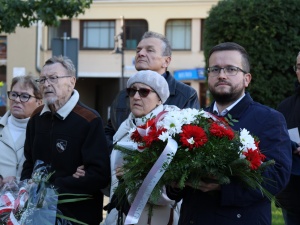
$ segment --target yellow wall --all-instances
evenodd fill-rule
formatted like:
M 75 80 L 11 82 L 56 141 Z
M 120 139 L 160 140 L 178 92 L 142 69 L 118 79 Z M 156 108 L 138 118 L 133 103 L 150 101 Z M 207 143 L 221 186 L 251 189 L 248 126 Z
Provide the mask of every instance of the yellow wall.
M 148 23 L 149 30 L 165 34 L 165 25 L 168 19 L 192 19 L 192 30 L 191 51 L 173 51 L 172 61 L 169 68 L 170 72 L 181 69 L 191 69 L 199 67 L 205 67 L 203 52 L 200 49 L 201 27 L 201 19 L 205 19 L 208 15 L 209 9 L 219 1 L 215 0 L 163 0 L 165 1 L 155 0 L 151 1 L 145 0 L 100 0 L 93 3 L 89 9 L 84 14 L 72 19 L 72 38 L 80 38 L 80 20 L 91 19 L 112 19 L 116 20 L 116 33 L 120 32 L 120 17 L 124 15 L 124 19 L 145 19 Z M 121 54 L 111 54 L 111 51 L 88 50 L 79 50 L 78 71 L 79 78 L 77 83 L 80 90 L 82 99 L 86 100 L 89 106 L 93 107 L 96 105 L 97 97 L 96 89 L 102 93 L 108 93 L 108 96 L 97 104 L 104 108 L 100 110 L 104 115 L 119 88 L 114 86 L 116 86 L 117 78 L 121 77 Z M 48 28 L 41 25 L 40 30 L 36 24 L 29 28 L 17 28 L 15 33 L 7 35 L 7 81 L 9 86 L 12 76 L 14 67 L 26 67 L 26 74 L 30 73 L 38 75 L 38 69 L 42 67 L 43 63 L 52 56 L 52 52 L 48 50 L 47 41 Z M 135 54 L 135 50 L 125 50 L 124 59 L 125 69 L 124 73 L 126 78 L 135 73 L 132 63 Z M 189 81 L 190 85 L 195 88 L 199 95 L 199 81 Z M 37 40 L 37 30 L 39 30 L 40 38 Z M 98 85 L 98 89 L 95 87 L 90 87 L 91 84 Z M 40 43 L 36 42 L 40 39 Z

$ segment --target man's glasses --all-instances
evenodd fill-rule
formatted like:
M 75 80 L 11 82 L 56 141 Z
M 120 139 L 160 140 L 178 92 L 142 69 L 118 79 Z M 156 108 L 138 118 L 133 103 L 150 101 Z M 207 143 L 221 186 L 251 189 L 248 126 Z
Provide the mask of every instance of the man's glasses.
M 137 92 L 139 93 L 140 97 L 143 97 L 144 98 L 148 96 L 150 92 L 156 92 L 150 89 L 144 88 L 137 89 L 139 90 L 132 88 L 127 88 L 126 91 L 127 89 L 127 94 L 131 97 L 133 97 L 136 93 Z
M 219 75 L 221 70 L 223 69 L 224 73 L 228 76 L 233 76 L 238 75 L 236 74 L 240 71 L 244 73 L 245 75 L 247 72 L 238 67 L 234 66 L 228 66 L 221 68 L 223 67 L 213 66 L 215 67 L 210 67 L 207 69 L 207 73 L 208 72 L 210 76 L 217 76 Z
M 41 77 L 38 79 L 36 79 L 36 83 L 37 82 L 41 84 L 43 84 L 47 81 L 46 80 L 48 80 L 48 82 L 52 84 L 56 84 L 57 83 L 59 78 L 72 77 L 69 75 L 65 75 L 67 76 L 53 76 L 45 77 Z
M 9 99 L 12 100 L 16 100 L 19 96 L 20 101 L 24 103 L 27 102 L 28 102 L 31 97 L 35 98 L 35 96 L 32 96 L 28 94 L 24 93 L 19 94 L 16 92 L 12 91 L 8 91 L 7 94 Z

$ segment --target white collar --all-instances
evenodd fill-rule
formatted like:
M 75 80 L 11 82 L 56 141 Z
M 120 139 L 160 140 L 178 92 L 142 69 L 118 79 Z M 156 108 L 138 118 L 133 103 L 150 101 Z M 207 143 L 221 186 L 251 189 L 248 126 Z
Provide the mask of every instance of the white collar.
M 216 102 L 214 103 L 213 110 L 214 113 L 217 112 L 219 116 L 223 116 L 227 114 L 226 113 L 232 109 L 237 103 L 238 105 L 239 100 L 240 102 L 241 100 L 245 95 L 245 92 L 241 97 L 232 104 L 225 109 L 221 112 L 219 112 L 217 107 Z
M 79 100 L 79 92 L 74 89 L 72 94 L 69 100 L 56 112 L 62 119 L 63 121 L 66 118 L 76 105 Z M 51 111 L 48 105 L 45 104 L 42 111 L 41 110 L 40 116 L 46 112 L 51 112 Z

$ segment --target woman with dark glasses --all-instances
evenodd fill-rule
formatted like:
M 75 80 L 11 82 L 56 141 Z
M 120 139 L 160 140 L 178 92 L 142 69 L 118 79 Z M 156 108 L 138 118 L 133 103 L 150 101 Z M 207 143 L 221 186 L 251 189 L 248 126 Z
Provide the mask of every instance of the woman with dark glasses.
M 178 106 L 162 105 L 166 101 L 170 94 L 168 84 L 165 78 L 156 72 L 149 70 L 144 70 L 139 72 L 130 78 L 127 83 L 127 93 L 129 97 L 131 112 L 127 119 L 123 122 L 114 136 L 113 140 L 114 144 L 121 142 L 131 144 L 129 133 L 131 129 L 136 127 L 145 123 L 145 119 L 156 116 L 163 111 L 178 110 Z M 174 210 L 175 201 L 170 200 L 163 192 L 159 201 L 163 203 L 158 206 L 154 206 L 152 211 L 151 222 L 152 225 L 168 225 L 177 224 L 178 220 L 178 214 L 176 210 Z M 123 158 L 120 151 L 114 149 L 111 154 L 111 172 L 112 176 L 111 187 L 111 201 L 115 189 L 118 185 L 119 180 L 122 175 L 122 168 Z M 109 208 L 110 212 L 107 216 L 104 225 L 113 225 L 117 224 L 118 217 L 118 213 L 111 202 Z M 144 208 L 137 224 L 142 225 L 149 224 L 150 219 L 149 216 L 149 206 L 147 203 L 145 208 Z M 119 220 L 121 215 L 123 215 L 122 211 L 119 215 Z
M 11 91 L 7 92 L 9 103 L 9 109 L 4 116 L 0 118 L 0 173 L 4 180 L 0 181 L 0 187 L 5 184 L 19 178 L 22 170 L 23 163 L 25 159 L 24 154 L 24 146 L 26 129 L 27 123 L 32 113 L 38 106 L 42 104 L 42 96 L 37 83 L 35 81 L 34 77 L 30 76 L 20 76 L 12 78 Z

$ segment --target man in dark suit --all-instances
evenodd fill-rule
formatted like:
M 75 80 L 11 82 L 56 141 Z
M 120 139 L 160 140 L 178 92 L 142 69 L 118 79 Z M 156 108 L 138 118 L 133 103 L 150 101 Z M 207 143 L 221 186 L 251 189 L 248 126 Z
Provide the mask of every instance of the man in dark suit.
M 211 93 L 215 100 L 206 110 L 212 113 L 214 112 L 220 116 L 225 116 L 229 114 L 239 122 L 233 122 L 232 129 L 239 131 L 242 127 L 246 129 L 260 140 L 259 146 L 261 151 L 265 155 L 267 160 L 274 159 L 275 165 L 267 168 L 263 175 L 265 178 L 262 187 L 274 196 L 278 193 L 287 185 L 291 169 L 291 146 L 285 120 L 282 114 L 275 110 L 254 101 L 245 90 L 251 82 L 250 66 L 247 52 L 243 47 L 235 43 L 228 42 L 217 45 L 211 49 L 208 62 L 208 86 Z M 241 182 L 232 177 L 230 184 L 221 185 L 217 183 L 212 183 L 200 182 L 197 188 L 187 185 L 182 191 L 175 188 L 170 188 L 168 192 L 169 197 L 178 201 L 182 199 L 181 211 L 180 216 L 179 225 L 193 224 L 210 225 L 271 225 L 271 203 L 269 199 L 262 194 L 260 190 L 246 188 L 242 186 Z

